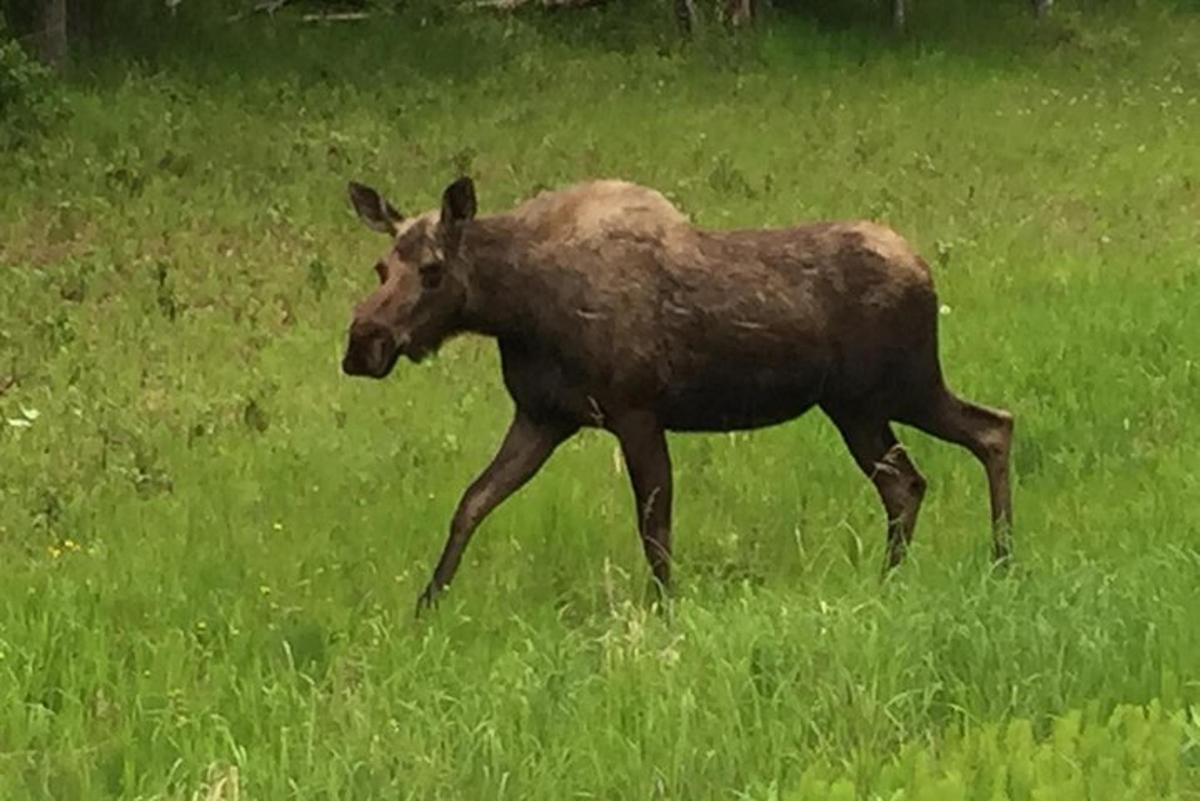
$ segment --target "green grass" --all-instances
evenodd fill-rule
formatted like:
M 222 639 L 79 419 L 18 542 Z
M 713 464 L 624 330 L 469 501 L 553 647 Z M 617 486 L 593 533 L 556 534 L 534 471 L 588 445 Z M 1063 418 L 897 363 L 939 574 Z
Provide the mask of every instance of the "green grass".
M 624 20 L 612 11 L 449 21 L 390 18 L 366 27 L 246 23 L 192 48 L 186 30 L 85 63 L 64 93 L 67 115 L 33 146 L 0 155 L 0 386 L 17 379 L 0 399 L 0 427 L 0 798 L 9 799 L 837 799 L 1200 799 L 1200 524 L 1194 415 L 1200 404 L 1200 18 L 1186 10 L 1063 5 L 1040 27 L 1019 3 L 966 15 L 930 0 L 916 3 L 907 39 L 833 13 L 779 15 L 760 33 L 683 48 L 653 7 Z M 755 434 L 674 437 L 678 598 L 666 620 L 649 611 L 630 493 L 607 434 L 581 435 L 482 527 L 443 606 L 419 623 L 411 615 L 461 490 L 491 455 L 510 413 L 492 346 L 466 338 L 382 384 L 343 378 L 337 366 L 351 305 L 370 289 L 381 241 L 354 220 L 343 192 L 350 177 L 376 184 L 410 211 L 428 208 L 460 169 L 475 176 L 484 213 L 502 209 L 539 188 L 597 176 L 622 176 L 660 187 L 705 226 L 754 226 L 842 216 L 873 216 L 902 230 L 931 260 L 942 300 L 942 355 L 952 384 L 969 398 L 1014 410 L 1017 567 L 1005 578 L 989 572 L 986 487 L 971 456 L 906 429 L 900 434 L 932 484 L 909 563 L 882 585 L 883 513 L 829 424 L 817 415 Z

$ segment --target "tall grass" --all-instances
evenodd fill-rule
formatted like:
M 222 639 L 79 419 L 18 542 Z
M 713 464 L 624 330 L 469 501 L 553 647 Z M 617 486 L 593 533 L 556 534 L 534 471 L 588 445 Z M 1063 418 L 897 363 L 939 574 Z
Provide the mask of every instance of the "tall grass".
M 1041 26 L 1018 3 L 965 14 L 931 0 L 917 4 L 907 39 L 823 7 L 780 11 L 759 33 L 679 44 L 657 7 L 495 18 L 412 11 L 352 27 L 246 22 L 215 38 L 165 30 L 156 47 L 86 63 L 62 100 L 69 113 L 38 140 L 0 157 L 0 608 L 0 796 L 6 799 L 459 798 L 1200 798 L 1200 629 L 1193 620 L 1200 568 L 1194 413 L 1200 405 L 1200 150 L 1200 20 L 1184 9 L 1062 6 Z M 754 434 L 673 437 L 679 594 L 667 618 L 648 612 L 630 493 L 606 434 L 583 434 L 483 525 L 445 602 L 428 620 L 411 617 L 460 491 L 490 456 L 510 413 L 492 346 L 465 338 L 381 385 L 342 378 L 337 363 L 351 304 L 369 290 L 381 242 L 354 221 L 343 193 L 349 177 L 376 184 L 411 211 L 432 207 L 445 183 L 463 170 L 475 176 L 485 214 L 546 187 L 600 175 L 628 177 L 662 188 L 704 226 L 777 225 L 803 219 L 868 216 L 897 226 L 929 257 L 941 295 L 943 359 L 952 384 L 966 395 L 1016 412 L 1016 569 L 1004 578 L 989 572 L 986 486 L 971 456 L 908 430 L 900 434 L 932 484 L 909 563 L 880 584 L 884 524 L 875 494 L 820 416 Z

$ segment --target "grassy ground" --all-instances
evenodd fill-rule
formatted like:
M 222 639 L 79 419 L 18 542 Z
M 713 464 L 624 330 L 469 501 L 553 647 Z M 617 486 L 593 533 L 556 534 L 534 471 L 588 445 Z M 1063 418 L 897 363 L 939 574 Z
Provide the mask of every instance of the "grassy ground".
M 407 17 L 343 28 L 247 23 L 201 49 L 167 29 L 138 56 L 91 61 L 66 91 L 68 116 L 33 146 L 0 155 L 0 387 L 0 541 L 0 797 L 7 799 L 343 799 L 398 798 L 945 799 L 1200 798 L 1200 629 L 1193 618 L 1200 576 L 1194 413 L 1200 403 L 1200 64 L 1200 21 L 1194 12 L 1063 5 L 1040 27 L 1019 3 L 956 16 L 931 2 L 917 3 L 904 41 L 843 15 L 780 17 L 763 33 L 684 49 L 652 13 L 623 22 L 612 11 L 446 25 Z M 350 305 L 369 290 L 380 241 L 354 221 L 343 193 L 348 177 L 377 184 L 411 211 L 428 207 L 458 170 L 474 174 L 487 213 L 541 188 L 599 175 L 634 178 L 665 190 L 705 226 L 759 225 L 836 216 L 874 216 L 903 230 L 933 263 L 943 304 L 943 356 L 951 382 L 968 397 L 1014 410 L 1018 426 L 1014 468 L 1018 567 L 1005 579 L 989 575 L 986 486 L 971 456 L 911 431 L 900 432 L 932 484 L 909 563 L 881 585 L 883 513 L 829 424 L 818 416 L 756 434 L 675 437 L 679 595 L 667 621 L 648 612 L 629 490 L 605 434 L 583 435 L 483 526 L 443 607 L 421 623 L 410 616 L 460 491 L 493 451 L 510 411 L 488 343 L 456 340 L 430 365 L 402 366 L 387 384 L 350 381 L 337 371 Z

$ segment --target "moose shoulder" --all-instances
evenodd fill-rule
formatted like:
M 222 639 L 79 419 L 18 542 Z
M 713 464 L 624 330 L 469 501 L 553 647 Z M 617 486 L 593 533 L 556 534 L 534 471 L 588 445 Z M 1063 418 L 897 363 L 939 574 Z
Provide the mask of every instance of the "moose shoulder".
M 596 181 L 540 194 L 509 212 L 477 217 L 474 184 L 462 177 L 444 189 L 441 209 L 407 218 L 373 190 L 351 182 L 351 203 L 367 225 L 392 237 L 392 248 L 375 264 L 380 286 L 356 307 L 342 368 L 347 374 L 386 377 L 401 355 L 417 362 L 454 334 L 470 332 L 497 339 L 505 384 L 515 404 L 514 418 L 496 456 L 465 492 L 453 517 L 448 541 L 420 602 L 429 603 L 451 580 L 473 532 L 486 515 L 534 475 L 560 443 L 583 427 L 602 427 L 616 434 L 632 481 L 642 542 L 654 576 L 664 586 L 669 582 L 672 474 L 665 432 L 749 429 L 781 423 L 817 406 L 834 422 L 856 462 L 877 488 L 887 514 L 888 568 L 900 562 L 914 529 L 926 482 L 895 438 L 891 424 L 898 421 L 967 448 L 982 462 L 989 482 L 995 558 L 1007 557 L 1011 516 L 1008 468 L 1012 415 L 965 401 L 947 389 L 938 361 L 938 304 L 928 266 L 897 233 L 870 222 L 823 222 L 781 229 L 716 231 L 699 229 L 653 189 L 619 181 Z

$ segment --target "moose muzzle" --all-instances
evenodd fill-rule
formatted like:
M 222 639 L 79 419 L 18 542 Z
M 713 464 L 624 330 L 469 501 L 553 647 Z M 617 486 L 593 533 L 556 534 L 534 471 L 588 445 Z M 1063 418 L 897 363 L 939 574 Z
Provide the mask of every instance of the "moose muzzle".
M 348 345 L 342 363 L 343 373 L 352 376 L 366 376 L 376 378 L 384 378 L 390 373 L 400 354 L 400 349 L 391 331 L 380 324 L 367 320 L 354 321 L 350 329 Z

